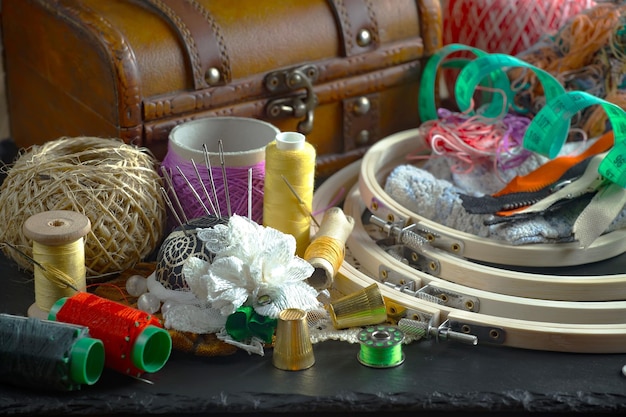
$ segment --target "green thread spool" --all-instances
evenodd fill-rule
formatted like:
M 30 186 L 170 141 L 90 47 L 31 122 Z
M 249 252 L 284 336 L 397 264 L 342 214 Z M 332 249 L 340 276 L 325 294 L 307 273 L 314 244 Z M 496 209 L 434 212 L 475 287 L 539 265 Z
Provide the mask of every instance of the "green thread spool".
M 392 326 L 379 325 L 377 326 L 370 326 L 362 330 L 358 334 L 358 339 L 361 345 L 361 348 L 357 357 L 360 363 L 366 366 L 376 368 L 388 368 L 398 366 L 404 362 L 404 355 L 402 351 L 402 342 L 404 338 L 404 333 L 397 328 Z

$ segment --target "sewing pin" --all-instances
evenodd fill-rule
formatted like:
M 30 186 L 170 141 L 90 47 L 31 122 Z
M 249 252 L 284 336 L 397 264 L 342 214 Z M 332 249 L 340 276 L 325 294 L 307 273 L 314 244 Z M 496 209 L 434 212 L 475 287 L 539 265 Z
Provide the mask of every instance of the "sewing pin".
M 188 219 L 180 201 L 176 193 L 175 188 L 170 175 L 164 166 L 161 166 L 161 170 L 164 177 L 169 188 L 172 192 L 185 224 L 189 222 L 189 219 Z M 176 209 L 172 211 L 176 214 Z
M 227 177 L 225 167 L 223 144 L 221 138 L 218 142 L 219 150 L 219 154 L 223 180 L 224 184 L 224 189 L 225 197 L 227 205 L 227 209 L 229 217 L 232 216 L 232 212 L 231 207 L 229 194 Z
M 292 193 L 298 201 L 302 209 L 312 220 L 316 225 L 319 229 L 321 227 L 317 220 L 316 219 L 311 212 L 307 209 L 305 204 L 296 191 L 284 175 L 281 175 L 281 177 L 288 187 Z
M 176 166 L 177 170 L 184 180 L 194 196 L 201 205 L 207 215 L 211 215 L 208 209 L 195 189 L 191 183 L 185 175 L 180 167 L 181 166 Z
M 222 219 L 221 210 L 214 180 L 210 161 L 209 154 L 206 144 L 202 144 L 205 162 L 206 167 L 209 174 L 210 181 L 212 189 L 213 194 L 217 205 L 217 213 L 219 218 Z
M 249 220 L 252 220 L 252 168 L 249 168 L 248 171 L 248 216 Z
M 195 162 L 192 158 L 191 162 L 195 172 L 197 178 L 203 190 L 208 202 L 212 209 L 213 213 L 217 214 L 217 211 L 210 197 L 203 180 L 202 179 L 200 175 L 199 171 Z
M 3 242 L 8 246 L 25 258 L 34 265 L 40 268 L 43 272 L 44 277 L 53 283 L 61 288 L 65 288 L 68 287 L 78 292 L 79 291 L 74 284 L 74 279 L 66 273 L 58 268 L 52 265 L 47 265 L 45 266 L 19 249 L 15 246 L 8 242 Z
M 184 234 L 187 235 L 187 232 L 181 219 L 179 215 L 175 209 L 169 196 L 167 192 L 164 187 L 160 187 L 160 189 L 166 204 L 174 216 L 179 225 L 182 229 Z

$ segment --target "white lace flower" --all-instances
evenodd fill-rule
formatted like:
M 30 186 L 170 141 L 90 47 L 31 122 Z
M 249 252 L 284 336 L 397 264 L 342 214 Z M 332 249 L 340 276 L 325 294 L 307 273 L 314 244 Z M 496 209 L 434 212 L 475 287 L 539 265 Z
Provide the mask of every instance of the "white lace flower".
M 233 215 L 229 220 L 228 225 L 218 225 L 211 228 L 198 230 L 198 236 L 216 256 L 211 264 L 198 259 L 191 259 L 186 263 L 183 272 L 190 290 L 226 315 L 230 315 L 245 303 L 253 306 L 258 314 L 275 318 L 283 308 L 299 308 L 305 310 L 317 308 L 322 304 L 317 300 L 317 291 L 305 281 L 315 270 L 309 263 L 295 255 L 296 245 L 294 237 L 272 228 L 262 226 L 241 216 Z

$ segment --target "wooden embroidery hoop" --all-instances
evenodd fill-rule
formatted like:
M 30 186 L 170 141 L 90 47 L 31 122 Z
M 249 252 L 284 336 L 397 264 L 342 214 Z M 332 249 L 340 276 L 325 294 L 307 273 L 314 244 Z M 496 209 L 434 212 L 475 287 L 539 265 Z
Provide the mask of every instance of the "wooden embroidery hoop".
M 541 244 L 513 245 L 501 240 L 489 239 L 463 232 L 441 225 L 407 209 L 392 199 L 383 189 L 383 182 L 392 169 L 405 162 L 404 158 L 409 151 L 420 150 L 419 129 L 412 129 L 392 135 L 378 142 L 369 149 L 362 160 L 359 179 L 359 188 L 362 200 L 373 213 L 382 218 L 392 218 L 396 221 L 402 221 L 408 224 L 417 224 L 434 239 L 431 244 L 466 258 L 494 264 L 521 266 L 546 267 L 559 267 L 586 264 L 607 259 L 626 252 L 626 230 L 617 230 L 601 236 L 587 248 L 583 248 L 576 242 L 553 244 Z
M 363 205 L 356 210 L 354 200 L 359 192 L 354 188 L 346 201 L 346 209 L 355 210 L 357 225 L 348 242 L 349 251 L 359 253 L 361 259 L 345 260 L 334 282 L 335 288 L 345 295 L 377 282 L 386 300 L 389 317 L 398 319 L 404 317 L 428 321 L 437 326 L 444 326 L 465 333 L 478 334 L 481 342 L 521 348 L 571 352 L 604 353 L 621 353 L 626 351 L 626 324 L 619 323 L 624 314 L 625 303 L 620 301 L 590 302 L 624 298 L 626 278 L 625 274 L 576 277 L 522 273 L 485 266 L 445 253 L 447 264 L 442 262 L 442 272 L 447 268 L 456 270 L 459 276 L 470 279 L 472 286 L 433 277 L 404 265 L 377 247 L 363 229 L 358 214 Z M 385 284 L 365 269 L 375 269 L 383 263 L 388 267 L 445 291 L 458 291 L 474 300 L 477 295 L 481 308 L 477 311 L 443 305 L 404 293 Z M 330 178 L 319 187 L 314 197 L 313 210 L 317 211 L 327 207 L 341 188 L 348 189 L 354 185 L 362 169 L 362 161 L 357 161 Z M 578 292 L 568 297 L 570 301 L 553 301 L 540 297 L 542 291 L 547 294 Z M 534 300 L 523 299 L 519 294 L 493 291 L 498 289 L 516 288 L 510 292 L 524 292 L 525 287 L 534 293 Z M 590 288 L 600 288 L 599 295 L 593 293 Z M 401 133 L 392 136 L 396 137 L 405 135 Z M 370 243 L 361 246 L 361 241 Z

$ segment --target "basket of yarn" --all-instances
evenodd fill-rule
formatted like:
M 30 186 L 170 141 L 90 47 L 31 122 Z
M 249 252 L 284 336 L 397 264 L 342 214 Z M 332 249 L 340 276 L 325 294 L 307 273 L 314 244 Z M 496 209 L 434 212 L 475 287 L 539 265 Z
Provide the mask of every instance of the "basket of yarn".
M 156 160 L 147 150 L 127 144 L 120 140 L 91 137 L 63 137 L 22 151 L 7 171 L 5 179 L 0 189 L 0 242 L 10 243 L 28 255 L 32 255 L 32 243 L 23 235 L 22 226 L 31 215 L 50 210 L 69 210 L 79 212 L 88 217 L 92 225 L 91 230 L 85 238 L 85 260 L 87 278 L 125 270 L 150 255 L 158 246 L 162 239 L 165 227 L 166 213 L 161 191 L 162 180 L 156 169 Z M 2 244 L 5 255 L 14 260 L 25 270 L 33 270 L 33 264 L 21 254 Z

